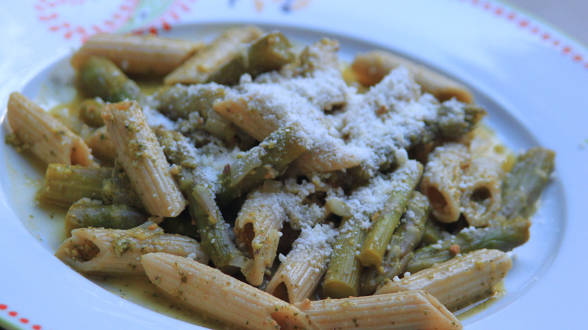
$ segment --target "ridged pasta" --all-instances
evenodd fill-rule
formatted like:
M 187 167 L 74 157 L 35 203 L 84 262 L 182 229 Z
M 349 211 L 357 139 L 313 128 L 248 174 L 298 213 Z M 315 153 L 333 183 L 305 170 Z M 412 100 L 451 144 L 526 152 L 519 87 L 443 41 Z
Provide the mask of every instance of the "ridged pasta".
M 81 138 L 52 116 L 36 104 L 18 92 L 15 92 L 10 95 L 7 108 L 7 120 L 12 131 L 25 149 L 29 148 L 37 157 L 46 163 L 77 164 L 87 166 L 94 165 L 90 150 Z
M 160 146 L 137 102 L 131 101 L 126 101 L 107 105 L 103 114 L 108 133 L 116 150 L 117 156 L 130 179 L 134 189 L 139 195 L 145 207 L 150 214 L 157 216 L 165 216 L 170 217 L 177 216 L 185 207 L 185 201 L 170 173 L 170 167 Z
M 165 292 L 177 298 L 196 310 L 204 313 L 239 328 L 258 329 L 278 328 L 283 329 L 316 329 L 317 327 L 312 324 L 307 315 L 294 306 L 204 264 L 185 258 L 163 253 L 151 253 L 143 256 L 141 262 L 150 281 Z

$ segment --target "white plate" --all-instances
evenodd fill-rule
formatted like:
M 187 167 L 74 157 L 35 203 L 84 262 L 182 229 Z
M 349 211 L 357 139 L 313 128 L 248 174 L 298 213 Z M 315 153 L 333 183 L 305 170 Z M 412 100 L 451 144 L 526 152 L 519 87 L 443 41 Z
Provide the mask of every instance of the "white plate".
M 446 0 L 424 0 L 391 4 L 387 2 L 297 1 L 197 1 L 103 1 L 99 9 L 94 1 L 40 1 L 12 6 L 0 23 L 3 46 L 0 52 L 0 73 L 4 81 L 0 88 L 0 103 L 4 112 L 9 92 L 19 90 L 31 97 L 37 96 L 54 65 L 65 58 L 95 26 L 103 30 L 133 30 L 140 26 L 152 27 L 163 34 L 185 37 L 210 37 L 230 23 L 256 23 L 268 28 L 278 28 L 294 39 L 307 42 L 326 35 L 341 40 L 343 56 L 349 59 L 359 51 L 375 48 L 390 49 L 432 66 L 466 83 L 475 91 L 477 101 L 490 112 L 487 120 L 512 149 L 519 150 L 536 144 L 557 150 L 555 178 L 544 194 L 539 212 L 534 216 L 530 242 L 515 250 L 514 266 L 505 281 L 506 295 L 481 312 L 467 318 L 464 323 L 468 329 L 509 328 L 580 328 L 588 325 L 584 317 L 583 299 L 588 293 L 584 278 L 588 267 L 583 253 L 588 232 L 584 209 L 584 196 L 588 195 L 588 131 L 584 128 L 588 120 L 588 51 L 565 36 L 525 15 L 497 2 Z M 2 143 L 0 147 L 0 211 L 4 220 L 0 235 L 0 322 L 30 329 L 92 329 L 115 328 L 135 329 L 194 328 L 188 324 L 145 309 L 104 290 L 62 264 L 51 254 L 58 241 L 51 229 L 52 218 L 38 214 L 32 221 L 28 215 L 36 211 L 26 206 L 35 187 L 30 183 L 41 176 L 37 169 Z M 84 13 L 73 11 L 81 8 L 91 8 Z

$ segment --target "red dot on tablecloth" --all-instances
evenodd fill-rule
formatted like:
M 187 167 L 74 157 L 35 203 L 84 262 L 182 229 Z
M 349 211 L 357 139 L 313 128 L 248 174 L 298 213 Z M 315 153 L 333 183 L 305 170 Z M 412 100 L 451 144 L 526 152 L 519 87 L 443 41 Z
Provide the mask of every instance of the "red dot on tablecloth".
M 15 311 L 10 311 L 8 314 L 13 317 L 17 316 L 19 314 Z
M 0 310 L 4 310 L 7 309 L 7 305 L 3 304 L 0 304 Z
M 33 324 L 32 329 L 37 330 L 41 330 L 41 326 L 39 325 L 34 325 Z
M 21 323 L 26 324 L 30 321 L 26 318 L 21 318 L 20 321 Z

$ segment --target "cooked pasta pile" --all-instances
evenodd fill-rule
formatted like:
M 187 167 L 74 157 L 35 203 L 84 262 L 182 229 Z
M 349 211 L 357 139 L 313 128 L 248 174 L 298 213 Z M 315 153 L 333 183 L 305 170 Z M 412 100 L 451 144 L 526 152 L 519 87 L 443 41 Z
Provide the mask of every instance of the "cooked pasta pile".
M 68 208 L 64 226 L 68 236 L 55 255 L 83 274 L 146 275 L 154 285 L 198 311 L 238 328 L 462 328 L 453 312 L 492 296 L 513 263 L 506 252 L 528 241 L 530 217 L 554 167 L 554 152 L 537 146 L 515 156 L 481 121 L 487 112 L 475 104 L 471 93 L 461 83 L 385 51 L 359 54 L 350 66 L 338 59 L 338 42 L 326 38 L 298 50 L 281 32 L 264 32 L 254 26 L 228 29 L 210 44 L 153 37 L 121 35 L 98 35 L 90 38 L 72 57 L 81 102 L 70 105 L 72 116 L 53 116 L 19 93 L 10 94 L 7 119 L 11 130 L 6 139 L 21 150 L 28 150 L 49 165 L 37 199 L 44 204 Z M 162 85 L 148 93 L 127 75 L 156 78 Z

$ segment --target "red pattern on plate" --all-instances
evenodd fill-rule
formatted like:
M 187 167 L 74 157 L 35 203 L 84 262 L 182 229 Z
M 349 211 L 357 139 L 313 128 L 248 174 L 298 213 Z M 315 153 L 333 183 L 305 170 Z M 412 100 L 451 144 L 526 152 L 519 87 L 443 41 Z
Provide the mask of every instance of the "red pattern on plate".
M 536 35 L 542 40 L 550 43 L 550 45 L 560 50 L 564 56 L 568 56 L 574 61 L 572 62 L 583 64 L 584 68 L 588 68 L 588 60 L 585 60 L 588 56 L 583 56 L 575 50 L 569 45 L 564 45 L 558 40 L 551 40 L 553 36 L 548 32 L 543 30 L 539 25 L 534 23 L 528 18 L 522 17 L 518 14 L 512 11 L 507 12 L 507 9 L 503 7 L 499 4 L 495 4 L 489 1 L 483 2 L 479 0 L 458 0 L 461 2 L 467 2 L 486 11 L 492 11 L 496 16 L 504 18 L 511 22 L 516 24 L 518 28 L 525 30 L 534 35 Z
M 6 311 L 9 316 L 14 319 L 22 325 L 27 325 L 31 322 L 28 318 L 24 317 L 17 318 L 19 314 L 16 310 L 9 309 L 9 305 L 0 303 L 0 311 Z M 30 329 L 37 330 L 42 330 L 42 326 L 38 324 L 33 324 Z
M 66 8 L 70 9 L 74 6 L 84 5 L 87 0 L 54 0 L 50 1 L 44 0 L 38 0 L 38 2 L 34 7 L 38 14 L 38 19 L 43 22 L 49 24 L 49 31 L 62 34 L 64 38 L 69 40 L 76 37 L 84 41 L 92 34 L 102 32 L 112 32 L 124 25 L 131 17 L 135 8 L 139 5 L 139 0 L 121 0 L 121 5 L 117 7 L 113 13 L 101 22 L 97 22 L 93 25 L 84 27 L 82 24 L 87 23 L 74 22 L 70 22 L 64 13 L 63 9 Z M 90 32 L 86 31 L 91 28 Z

